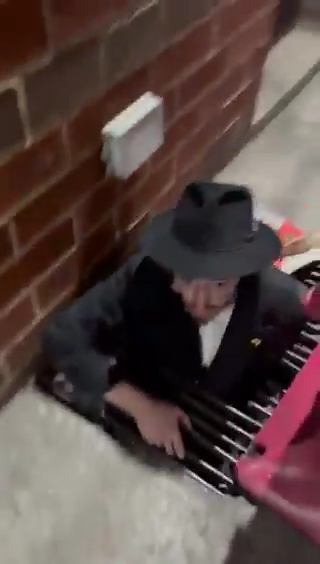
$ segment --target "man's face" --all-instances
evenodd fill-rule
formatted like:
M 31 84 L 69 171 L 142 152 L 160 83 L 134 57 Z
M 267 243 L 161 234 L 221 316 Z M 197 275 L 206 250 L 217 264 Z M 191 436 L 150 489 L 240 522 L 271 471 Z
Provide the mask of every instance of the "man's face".
M 195 280 L 191 282 L 187 282 L 178 277 L 175 277 L 172 287 L 173 290 L 180 295 L 186 309 L 199 323 L 206 323 L 217 315 L 220 311 L 233 302 L 235 294 L 235 290 L 239 280 L 238 279 L 215 281 Z

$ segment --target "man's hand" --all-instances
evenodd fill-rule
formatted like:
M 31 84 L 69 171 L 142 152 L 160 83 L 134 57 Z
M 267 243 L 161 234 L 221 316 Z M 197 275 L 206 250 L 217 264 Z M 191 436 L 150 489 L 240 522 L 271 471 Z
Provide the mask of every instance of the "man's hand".
M 190 428 L 191 424 L 187 415 L 179 408 L 171 404 L 154 400 L 150 400 L 150 404 L 145 404 L 144 408 L 136 417 L 136 422 L 142 436 L 149 444 L 165 448 L 168 455 L 176 456 L 180 459 L 183 459 L 185 455 L 185 449 L 181 435 L 181 431 L 180 427 Z
M 156 400 L 152 398 L 136 388 L 125 382 L 118 384 L 106 394 L 106 400 L 124 411 L 133 417 L 142 436 L 149 444 L 165 448 L 168 455 L 176 456 L 181 459 L 185 457 L 185 451 L 181 435 L 181 427 L 190 428 L 191 424 L 187 415 L 179 408 L 172 404 Z

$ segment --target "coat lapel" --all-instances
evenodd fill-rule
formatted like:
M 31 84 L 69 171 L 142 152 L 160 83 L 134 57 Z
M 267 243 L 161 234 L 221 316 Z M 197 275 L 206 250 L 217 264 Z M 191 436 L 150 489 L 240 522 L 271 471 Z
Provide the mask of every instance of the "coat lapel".
M 217 353 L 207 372 L 206 385 L 211 391 L 221 397 L 228 396 L 231 390 L 236 388 L 236 385 L 248 364 L 252 350 L 253 350 L 251 342 L 253 336 L 259 309 L 260 281 L 258 276 L 254 275 L 243 278 L 240 282 L 238 287 L 236 303 L 232 315 Z
M 128 370 L 146 389 L 158 393 L 161 386 L 168 383 L 165 376 L 175 377 L 180 384 L 193 384 L 197 381 L 221 397 L 227 396 L 242 375 L 249 360 L 252 348 L 251 341 L 257 316 L 259 296 L 259 276 L 245 277 L 239 284 L 235 308 L 215 358 L 208 369 L 202 368 L 201 347 L 198 325 L 185 310 L 179 296 L 171 290 L 172 277 L 156 265 L 147 257 L 138 268 L 128 290 L 124 303 L 125 347 Z
M 165 370 L 169 369 L 188 378 L 196 378 L 195 372 L 199 369 L 201 362 L 201 355 L 199 334 L 197 325 L 185 310 L 179 296 L 171 290 L 172 276 L 165 272 L 149 259 L 147 257 L 138 268 L 126 295 L 124 311 L 125 315 L 126 347 L 132 363 L 139 365 L 141 371 L 142 365 L 150 367 L 150 364 Z

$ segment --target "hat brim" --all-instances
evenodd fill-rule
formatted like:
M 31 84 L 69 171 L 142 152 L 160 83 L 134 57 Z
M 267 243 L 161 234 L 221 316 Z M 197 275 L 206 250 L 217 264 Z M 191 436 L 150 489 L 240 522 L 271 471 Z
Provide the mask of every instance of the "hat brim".
M 258 227 L 252 240 L 241 247 L 233 250 L 215 252 L 211 254 L 195 252 L 190 248 L 180 243 L 172 234 L 171 228 L 175 212 L 169 210 L 152 219 L 145 232 L 142 239 L 143 251 L 162 267 L 172 271 L 186 280 L 190 281 L 196 279 L 221 280 L 241 277 L 256 273 L 271 265 L 281 255 L 281 243 L 275 232 L 268 225 L 258 221 Z

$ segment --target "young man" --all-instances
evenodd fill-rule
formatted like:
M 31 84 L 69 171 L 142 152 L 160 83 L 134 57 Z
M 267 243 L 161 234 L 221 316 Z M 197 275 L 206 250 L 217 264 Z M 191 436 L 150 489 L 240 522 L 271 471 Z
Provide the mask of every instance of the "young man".
M 280 255 L 281 245 L 273 230 L 253 217 L 253 204 L 250 192 L 244 187 L 206 183 L 194 183 L 187 187 L 176 208 L 157 216 L 149 226 L 142 243 L 142 253 L 135 256 L 108 280 L 99 284 L 64 311 L 55 315 L 45 331 L 44 347 L 58 376 L 55 381 L 56 390 L 85 414 L 98 418 L 109 403 L 117 406 L 133 417 L 143 437 L 148 443 L 165 448 L 168 454 L 184 457 L 184 448 L 181 436 L 181 426 L 191 426 L 188 417 L 174 403 L 177 390 L 190 384 L 205 387 L 224 398 L 241 388 L 244 375 L 251 361 L 254 347 L 252 343 L 266 315 L 272 316 L 278 324 L 300 321 L 304 315 L 300 297 L 305 290 L 289 276 L 273 268 L 273 263 Z

